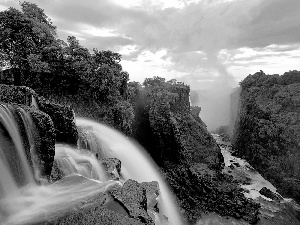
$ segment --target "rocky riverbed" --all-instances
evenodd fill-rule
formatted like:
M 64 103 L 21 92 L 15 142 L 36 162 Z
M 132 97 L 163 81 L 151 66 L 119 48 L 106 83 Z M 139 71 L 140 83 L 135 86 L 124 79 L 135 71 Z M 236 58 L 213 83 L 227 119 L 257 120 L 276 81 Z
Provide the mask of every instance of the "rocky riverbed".
M 250 198 L 261 205 L 258 224 L 267 225 L 273 225 L 300 224 L 299 219 L 300 206 L 295 201 L 291 199 L 284 198 L 276 192 L 276 188 L 268 181 L 263 178 L 249 163 L 242 159 L 234 156 L 231 144 L 229 140 L 226 136 L 217 134 L 212 134 L 221 149 L 224 160 L 225 166 L 222 172 L 231 175 L 240 185 L 244 190 L 245 197 Z M 240 221 L 231 218 L 225 219 L 217 215 L 211 214 L 203 217 L 204 222 L 200 222 L 197 224 L 250 224 L 244 221 Z

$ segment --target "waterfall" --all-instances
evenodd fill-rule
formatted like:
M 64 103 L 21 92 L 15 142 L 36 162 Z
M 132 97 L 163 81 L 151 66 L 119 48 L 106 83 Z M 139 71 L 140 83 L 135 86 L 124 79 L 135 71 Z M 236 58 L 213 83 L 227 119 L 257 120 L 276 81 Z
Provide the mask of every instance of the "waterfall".
M 73 210 L 76 204 L 82 204 L 86 199 L 94 196 L 113 185 L 123 185 L 120 181 L 107 180 L 106 173 L 99 163 L 98 158 L 119 158 L 122 164 L 121 176 L 126 179 L 133 179 L 139 182 L 148 181 L 158 181 L 160 186 L 159 206 L 162 213 L 168 217 L 170 224 L 177 225 L 183 224 L 180 214 L 173 199 L 171 191 L 159 173 L 155 164 L 144 150 L 131 140 L 117 131 L 104 125 L 84 119 L 77 119 L 77 125 L 82 129 L 77 149 L 63 144 L 55 144 L 55 160 L 64 175 L 63 179 L 51 184 L 38 185 L 36 181 L 39 177 L 39 163 L 35 164 L 36 152 L 35 133 L 35 127 L 30 115 L 19 106 L 0 104 L 0 224 L 7 225 L 35 224 L 45 220 L 50 220 Z M 153 212 L 157 225 L 161 225 L 164 219 L 161 213 L 157 214 Z
M 14 115 L 15 112 L 12 106 L 0 104 L 0 169 L 1 167 L 0 178 L 1 181 L 0 186 L 0 198 L 14 193 L 18 188 L 34 182 L 32 170 L 29 165 L 28 161 L 28 157 L 25 152 L 23 140 L 19 131 L 19 127 Z M 30 120 L 31 119 L 25 116 L 26 112 L 22 110 L 18 111 L 24 119 Z M 22 125 L 26 127 L 26 123 Z
M 85 151 L 80 151 L 77 149 L 75 149 L 65 145 L 64 145 L 59 144 L 55 146 L 55 160 L 60 163 L 60 167 L 63 171 L 66 176 L 73 174 L 79 174 L 87 178 L 94 179 L 102 181 L 102 182 L 107 180 L 106 174 L 105 171 L 100 165 L 94 154 L 89 153 L 91 152 Z
M 79 146 L 84 148 L 89 147 L 94 154 L 104 158 L 110 158 L 114 157 L 120 159 L 122 164 L 122 176 L 126 179 L 130 178 L 139 181 L 137 182 L 158 181 L 159 183 L 161 195 L 160 194 L 161 203 L 160 208 L 164 214 L 165 214 L 172 225 L 183 225 L 181 215 L 173 199 L 172 192 L 160 174 L 156 165 L 149 155 L 136 143 L 121 133 L 105 125 L 81 118 L 77 118 L 76 123 L 81 129 L 81 133 L 83 134 L 79 141 Z

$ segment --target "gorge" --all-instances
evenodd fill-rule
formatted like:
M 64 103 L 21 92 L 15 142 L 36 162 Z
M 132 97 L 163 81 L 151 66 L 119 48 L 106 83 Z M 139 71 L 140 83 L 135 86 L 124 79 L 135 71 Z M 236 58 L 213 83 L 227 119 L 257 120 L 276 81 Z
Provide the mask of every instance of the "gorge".
M 201 116 L 201 100 L 198 106 L 191 106 L 192 97 L 197 99 L 197 92 L 188 85 L 174 79 L 168 80 L 158 76 L 147 78 L 141 83 L 134 81 L 129 82 L 129 75 L 121 65 L 122 55 L 109 50 L 89 49 L 80 45 L 77 38 L 69 35 L 66 42 L 57 38 L 56 28 L 46 14 L 34 3 L 20 2 L 20 10 L 12 7 L 0 12 L 0 225 L 15 225 L 86 224 L 180 225 L 247 224 L 272 225 L 300 224 L 299 129 L 299 115 L 300 99 L 299 95 L 300 71 L 289 71 L 282 75 L 266 75 L 263 71 L 247 76 L 231 94 L 230 112 L 222 111 L 224 92 L 217 89 L 218 115 L 230 115 L 230 124 L 217 124 L 222 126 L 211 134 Z M 222 89 L 227 78 L 232 79 L 219 59 L 213 42 L 209 41 L 207 63 L 227 75 L 218 83 Z

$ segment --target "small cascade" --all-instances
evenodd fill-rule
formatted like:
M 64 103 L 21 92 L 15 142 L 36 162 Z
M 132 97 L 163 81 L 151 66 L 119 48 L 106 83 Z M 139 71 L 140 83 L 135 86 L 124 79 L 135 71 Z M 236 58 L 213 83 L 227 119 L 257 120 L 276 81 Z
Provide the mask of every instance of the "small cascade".
M 31 183 L 35 183 L 34 180 L 32 171 L 27 160 L 31 156 L 26 156 L 23 139 L 19 131 L 19 128 L 16 120 L 14 114 L 15 113 L 12 106 L 0 104 L 0 160 L 1 158 L 0 167 L 1 167 L 0 176 L 1 183 L 0 184 L 0 197 L 6 196 L 12 194 L 20 187 Z M 20 111 L 21 117 L 27 114 L 23 111 Z M 26 124 L 23 125 L 26 127 Z
M 91 152 L 75 149 L 65 145 L 57 144 L 55 147 L 55 160 L 59 163 L 60 167 L 65 175 L 78 174 L 88 178 L 102 181 L 106 181 L 107 179 L 105 171 L 100 165 L 98 161 L 95 156 Z
M 34 96 L 32 96 L 31 106 L 33 106 L 38 109 L 39 109 L 37 102 Z
M 165 214 L 172 225 L 182 225 L 183 223 L 169 188 L 159 173 L 154 163 L 144 150 L 128 138 L 113 129 L 101 124 L 84 119 L 77 119 L 77 123 L 82 130 L 78 144 L 78 149 L 62 144 L 55 145 L 55 160 L 64 178 L 50 185 L 37 185 L 36 181 L 39 177 L 39 164 L 35 162 L 37 147 L 35 141 L 39 134 L 35 133 L 34 125 L 26 111 L 20 107 L 0 104 L 0 224 L 8 225 L 35 224 L 45 220 L 50 220 L 58 216 L 76 209 L 76 205 L 81 205 L 87 198 L 91 198 L 113 185 L 122 185 L 121 181 L 107 180 L 106 172 L 101 166 L 97 158 L 119 158 L 122 163 L 122 177 L 126 179 L 133 179 L 139 182 L 148 181 L 159 181 L 161 195 L 159 201 L 160 213 L 152 212 L 158 225 L 165 224 Z
M 80 137 L 79 144 L 82 147 L 87 147 L 101 158 L 112 158 L 114 157 L 120 159 L 122 163 L 122 176 L 126 179 L 133 179 L 139 182 L 158 181 L 159 183 L 161 195 L 160 203 L 160 208 L 163 214 L 167 216 L 171 225 L 182 225 L 183 223 L 178 209 L 171 193 L 171 191 L 159 173 L 157 167 L 151 158 L 143 149 L 121 133 L 107 126 L 82 118 L 77 118 L 76 121 L 77 126 L 81 128 L 83 137 Z

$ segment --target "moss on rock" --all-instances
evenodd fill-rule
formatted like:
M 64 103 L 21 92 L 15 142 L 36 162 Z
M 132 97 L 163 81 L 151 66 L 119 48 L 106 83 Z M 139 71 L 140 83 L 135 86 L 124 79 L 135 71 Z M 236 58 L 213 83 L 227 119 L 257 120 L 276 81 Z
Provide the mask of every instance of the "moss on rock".
M 52 168 L 55 152 L 55 132 L 54 125 L 49 115 L 33 107 L 29 108 L 25 108 L 31 117 L 34 124 L 34 126 L 37 130 L 37 133 L 34 139 L 37 157 L 37 162 L 42 176 L 50 176 Z
M 37 101 L 38 103 L 39 109 L 49 115 L 53 121 L 55 129 L 56 137 L 56 142 L 65 143 L 73 145 L 77 145 L 78 133 L 77 128 L 75 122 L 75 116 L 74 112 L 70 107 L 57 104 L 51 102 L 42 97 L 38 97 Z
M 73 110 L 69 107 L 53 103 L 43 97 L 40 97 L 35 91 L 30 88 L 23 86 L 17 86 L 0 84 L 0 101 L 8 103 L 12 103 L 25 105 L 30 107 L 36 104 L 37 108 L 41 111 L 49 115 L 53 121 L 55 129 L 56 138 L 56 142 L 61 142 L 73 145 L 77 145 L 78 134 L 77 129 L 75 123 L 75 118 Z

